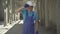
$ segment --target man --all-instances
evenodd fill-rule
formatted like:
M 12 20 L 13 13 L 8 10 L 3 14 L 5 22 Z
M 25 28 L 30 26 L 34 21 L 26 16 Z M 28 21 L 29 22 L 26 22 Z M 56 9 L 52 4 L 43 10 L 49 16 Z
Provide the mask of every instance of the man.
M 36 29 L 35 27 L 36 34 L 38 34 L 38 22 L 37 24 L 38 20 L 38 17 L 37 12 L 33 11 L 33 3 L 30 1 L 26 2 L 26 3 L 23 8 L 20 8 L 15 11 L 19 12 L 20 10 L 20 12 L 23 16 L 24 23 L 23 24 L 23 29 L 22 34 L 34 34 L 34 22 L 35 20 Z

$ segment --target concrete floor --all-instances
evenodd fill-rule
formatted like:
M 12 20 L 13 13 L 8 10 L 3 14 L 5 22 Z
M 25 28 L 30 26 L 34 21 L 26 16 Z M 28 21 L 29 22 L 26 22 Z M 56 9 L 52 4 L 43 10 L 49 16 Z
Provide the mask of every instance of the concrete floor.
M 4 34 L 22 34 L 22 25 L 20 24 L 15 24 L 17 25 L 13 26 L 13 28 L 12 28 L 6 33 Z
M 22 24 L 17 24 L 6 33 L 4 34 L 22 34 Z M 40 26 L 39 30 L 40 28 L 39 33 L 40 34 L 52 34 L 54 33 L 50 31 L 46 31 L 45 28 Z

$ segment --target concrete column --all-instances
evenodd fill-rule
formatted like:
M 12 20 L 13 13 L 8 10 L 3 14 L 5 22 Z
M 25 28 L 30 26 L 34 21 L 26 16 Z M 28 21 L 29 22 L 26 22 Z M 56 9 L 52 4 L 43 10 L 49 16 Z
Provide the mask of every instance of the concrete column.
M 40 26 L 42 22 L 42 0 L 40 0 L 40 9 L 39 13 L 40 21 Z
M 9 13 L 10 11 L 9 19 L 10 25 L 12 21 L 12 0 L 10 0 L 10 8 Z
M 42 11 L 42 25 L 44 25 L 45 21 L 45 0 L 42 0 L 42 9 L 41 7 Z
M 8 21 L 8 10 L 7 3 L 8 1 L 7 0 L 5 1 L 6 5 L 6 9 L 4 9 L 4 15 L 5 13 L 4 18 L 5 21 L 3 22 L 5 22 L 4 25 L 5 27 L 7 25 Z
M 12 12 L 13 18 L 12 16 L 13 19 L 11 20 L 15 21 L 15 0 L 11 0 L 13 1 L 12 4 Z
M 57 5 L 56 9 L 57 9 L 56 13 L 56 17 L 57 29 L 57 34 L 60 34 L 60 0 L 57 0 Z
M 47 18 L 49 18 L 48 14 L 49 16 L 48 7 L 48 0 L 45 0 L 45 27 L 48 27 L 49 26 L 48 22 L 49 24 L 49 19 Z
M 8 0 L 8 22 L 9 24 L 9 20 L 10 12 L 9 14 L 10 6 L 10 0 Z
M 38 18 L 40 19 L 40 0 L 36 0 L 35 2 L 36 2 L 36 5 L 35 8 L 37 8 Z M 37 1 L 37 2 L 36 1 Z

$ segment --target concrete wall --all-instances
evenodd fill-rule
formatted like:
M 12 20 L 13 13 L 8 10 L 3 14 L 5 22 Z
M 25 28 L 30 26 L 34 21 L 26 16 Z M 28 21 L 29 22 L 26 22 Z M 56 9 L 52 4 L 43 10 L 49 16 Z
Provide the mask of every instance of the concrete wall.
M 40 0 L 40 13 L 39 11 L 40 15 L 41 24 L 44 24 L 45 28 L 55 31 L 56 34 L 58 32 L 55 30 L 58 30 L 59 33 L 60 29 L 59 27 L 60 23 L 60 18 L 59 20 L 60 14 L 60 3 L 59 5 L 60 1 L 60 0 Z M 57 25 L 58 23 L 59 25 Z M 58 28 L 59 29 L 57 29 L 57 28 Z
M 49 30 L 49 28 L 53 30 L 54 32 L 55 30 L 55 34 L 60 34 L 60 0 L 47 0 L 43 1 L 45 0 L 40 0 L 40 10 L 39 14 L 40 12 L 40 17 L 41 23 L 43 23 L 46 29 L 47 27 Z M 57 30 L 57 31 L 56 32 L 56 30 Z
M 50 27 L 54 25 L 55 27 L 56 23 L 56 0 L 46 0 L 45 3 L 46 1 L 45 6 L 45 23 L 46 27 L 49 27 L 50 25 Z

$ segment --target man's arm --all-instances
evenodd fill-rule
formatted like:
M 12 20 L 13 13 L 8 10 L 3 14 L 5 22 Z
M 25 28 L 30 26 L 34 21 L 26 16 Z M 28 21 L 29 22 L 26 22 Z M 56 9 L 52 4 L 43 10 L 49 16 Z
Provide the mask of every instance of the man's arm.
M 35 21 L 35 32 L 38 31 L 38 21 Z
M 34 14 L 35 26 L 35 32 L 38 31 L 38 15 L 36 11 Z
M 14 11 L 17 13 L 22 10 L 23 7 L 22 7 L 20 8 L 19 8 L 16 10 Z

